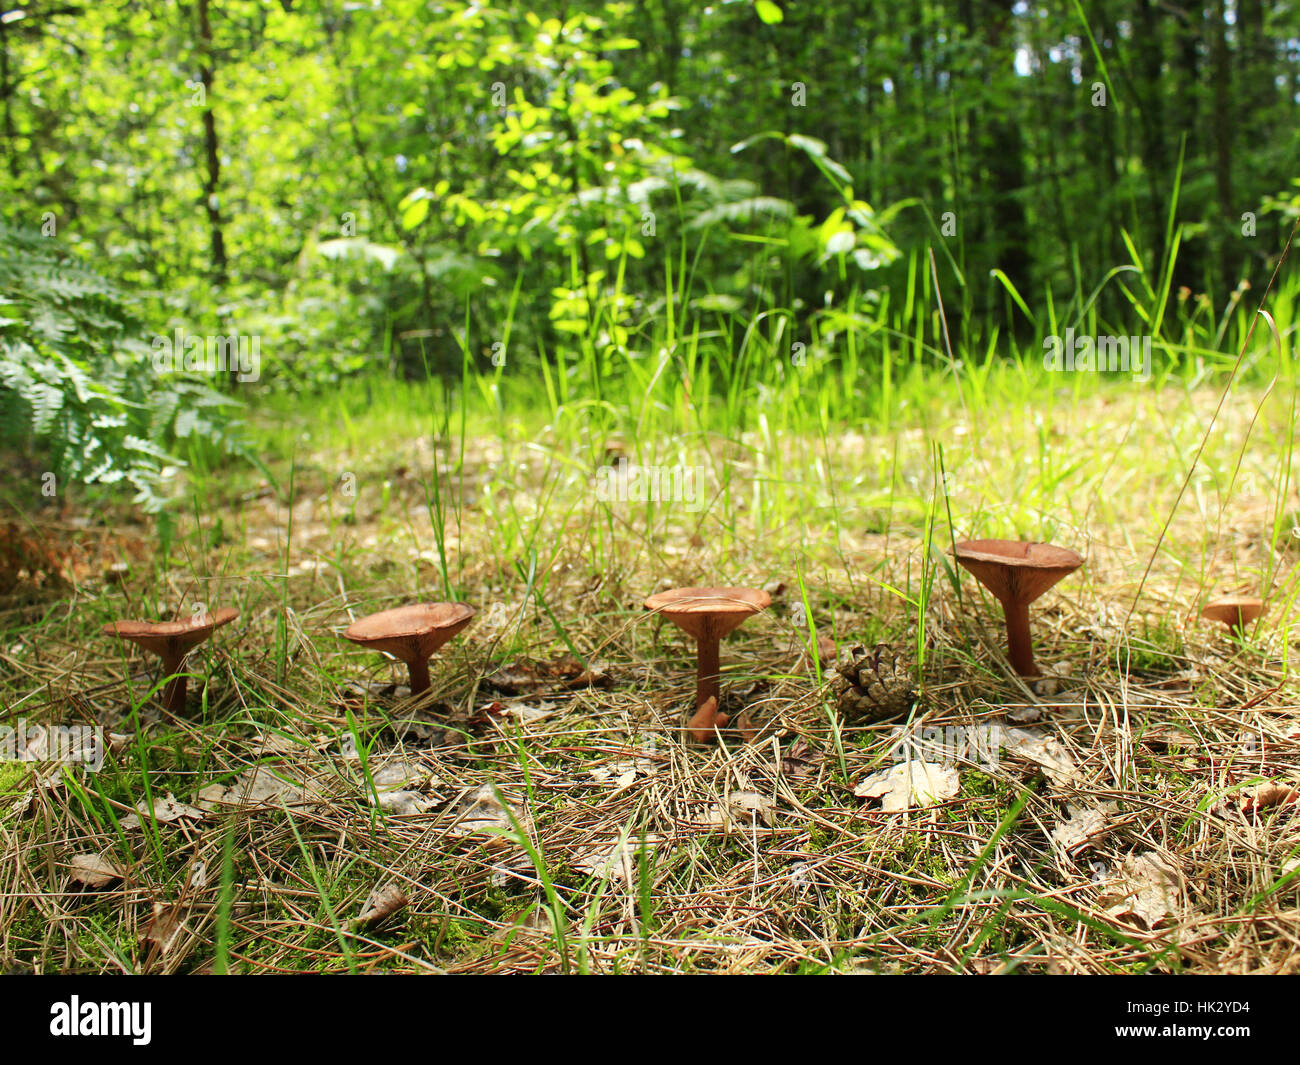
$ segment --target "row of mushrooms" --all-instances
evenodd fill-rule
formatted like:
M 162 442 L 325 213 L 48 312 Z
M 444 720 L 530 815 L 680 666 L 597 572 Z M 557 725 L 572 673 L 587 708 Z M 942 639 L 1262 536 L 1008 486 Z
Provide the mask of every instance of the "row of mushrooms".
M 1029 605 L 1082 565 L 1085 559 L 1072 550 L 1045 543 L 987 539 L 956 543 L 954 556 L 1001 604 L 1005 619 L 1009 662 L 1022 677 L 1040 676 L 1034 659 L 1029 622 Z M 767 608 L 772 600 L 766 591 L 740 587 L 688 587 L 658 593 L 645 600 L 646 609 L 669 620 L 697 642 L 698 656 L 695 707 L 686 729 L 693 737 L 704 740 L 729 723 L 728 715 L 720 711 L 720 641 L 753 615 Z M 430 689 L 429 658 L 471 623 L 475 610 L 465 603 L 421 603 L 380 612 L 357 620 L 342 635 L 352 642 L 396 657 L 408 667 L 413 696 Z M 134 643 L 161 658 L 166 682 L 162 700 L 169 713 L 184 712 L 187 676 L 181 669 L 189 652 L 239 615 L 229 607 L 184 620 L 165 622 L 118 621 L 105 627 L 106 633 Z M 1234 597 L 1211 602 L 1202 610 L 1203 617 L 1223 623 L 1240 636 L 1264 610 L 1260 599 Z

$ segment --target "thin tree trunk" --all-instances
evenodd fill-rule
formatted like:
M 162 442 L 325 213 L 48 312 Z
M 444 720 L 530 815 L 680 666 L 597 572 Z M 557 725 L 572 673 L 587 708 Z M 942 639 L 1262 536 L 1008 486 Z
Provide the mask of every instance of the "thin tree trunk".
M 993 197 L 991 209 L 993 232 L 994 265 L 1001 269 L 1024 298 L 1031 298 L 1031 260 L 1029 228 L 1024 203 L 1020 198 L 1026 187 L 1024 150 L 1019 114 L 994 113 L 989 124 L 988 149 L 983 169 L 988 173 Z M 985 22 L 989 51 L 995 62 L 1009 66 L 1014 63 L 1013 38 L 1011 31 L 1013 0 L 995 0 L 988 8 Z M 1013 325 L 1014 313 L 1003 310 L 1004 325 Z M 996 303 L 997 308 L 1006 308 L 1009 300 L 1000 298 Z M 986 81 L 992 80 L 990 72 L 985 72 Z
M 660 8 L 663 18 L 666 37 L 666 46 L 660 51 L 659 62 L 662 78 L 670 94 L 676 92 L 678 67 L 681 55 L 681 25 L 682 13 L 671 0 L 661 0 Z
M 1214 172 L 1219 211 L 1222 220 L 1219 228 L 1219 262 L 1220 280 L 1225 298 L 1236 283 L 1233 255 L 1226 225 L 1235 222 L 1237 215 L 1233 201 L 1231 162 L 1232 140 L 1231 136 L 1232 116 L 1230 58 L 1226 37 L 1225 0 L 1216 0 L 1212 13 L 1211 42 L 1214 88 L 1213 138 L 1214 142 Z
M 975 263 L 987 264 L 989 256 L 985 241 L 985 199 L 980 190 L 985 186 L 982 165 L 986 155 L 981 142 L 982 134 L 978 109 L 972 108 L 966 110 L 966 173 L 954 172 L 954 182 L 965 178 L 965 188 L 957 186 L 955 198 L 960 205 L 960 222 L 964 235 L 963 245 Z M 980 317 L 988 312 L 990 288 L 987 279 L 987 270 L 967 270 L 966 275 L 971 288 L 971 301 Z M 977 41 L 981 26 L 975 12 L 973 0 L 960 0 L 959 7 L 962 20 L 971 39 Z M 977 61 L 967 74 L 977 84 L 983 76 L 982 68 Z M 949 91 L 959 91 L 954 85 Z
M 1238 0 L 1239 48 L 1237 58 L 1237 75 L 1240 88 L 1235 95 L 1239 109 L 1238 125 L 1242 144 L 1263 144 L 1269 141 L 1278 99 L 1275 78 L 1277 63 L 1276 48 L 1267 35 L 1263 0 Z M 1242 210 L 1256 210 L 1259 198 L 1275 190 L 1269 186 L 1271 167 L 1261 164 L 1253 151 L 1239 160 L 1237 177 L 1248 199 Z M 1259 232 L 1257 240 L 1249 243 L 1262 259 L 1260 249 L 1274 246 L 1280 234 Z M 1259 218 L 1260 230 L 1265 229 L 1265 217 L 1275 219 L 1267 228 L 1277 230 L 1277 214 Z
M 1061 261 L 1048 263 L 1048 268 L 1054 272 L 1067 269 L 1073 270 L 1073 257 L 1069 251 L 1075 240 L 1061 182 L 1061 164 L 1054 135 L 1052 87 L 1042 75 L 1033 78 L 1035 107 L 1040 120 L 1037 127 L 1040 132 L 1040 156 L 1046 160 L 1046 175 L 1050 193 L 1050 212 L 1056 227 Z M 1048 65 L 1042 60 L 1045 52 L 1040 33 L 1033 29 L 1032 53 L 1041 71 L 1046 70 Z
M 11 80 L 8 30 L 5 23 L 0 22 L 0 99 L 3 103 L 3 125 L 7 159 L 10 172 L 14 179 L 18 179 L 20 175 L 18 156 L 15 146 L 15 134 L 12 111 L 12 97 L 15 90 Z
M 1167 250 L 1164 245 L 1166 211 L 1164 207 L 1172 193 L 1171 182 L 1173 173 L 1170 163 L 1164 124 L 1164 90 L 1159 25 L 1151 0 L 1137 0 L 1136 38 L 1139 57 L 1141 96 L 1139 112 L 1143 142 L 1143 167 L 1147 177 L 1148 191 L 1147 221 L 1149 242 L 1158 264 L 1162 262 Z
M 200 78 L 204 93 L 204 108 L 202 114 L 206 160 L 205 203 L 211 237 L 212 274 L 217 284 L 224 284 L 228 278 L 228 263 L 219 201 L 220 183 L 220 167 L 219 141 L 214 113 L 212 109 L 215 79 L 210 14 L 210 0 L 198 0 L 198 27 L 201 59 Z
M 1199 43 L 1202 39 L 1204 14 L 1202 6 L 1189 3 L 1183 8 L 1172 8 L 1178 20 L 1178 59 L 1171 113 L 1174 119 L 1172 126 L 1186 136 L 1188 147 L 1194 151 L 1197 143 L 1196 131 L 1200 129 L 1200 79 Z M 1174 274 L 1175 282 L 1195 291 L 1205 288 L 1203 241 L 1184 242 L 1180 248 Z

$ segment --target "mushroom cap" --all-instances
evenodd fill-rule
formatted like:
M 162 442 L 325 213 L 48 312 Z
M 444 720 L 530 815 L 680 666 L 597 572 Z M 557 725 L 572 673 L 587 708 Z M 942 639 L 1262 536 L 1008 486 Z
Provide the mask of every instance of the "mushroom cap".
M 1200 613 L 1206 619 L 1234 626 L 1244 626 L 1251 623 L 1264 613 L 1264 603 L 1260 598 L 1241 596 L 1228 596 L 1207 603 Z
M 657 593 L 644 601 L 645 608 L 663 615 L 698 641 L 706 637 L 721 638 L 735 629 L 749 617 L 770 605 L 771 597 L 766 591 L 740 587 L 689 587 Z
M 197 615 L 187 619 L 167 622 L 119 621 L 104 626 L 103 632 L 135 643 L 144 649 L 165 659 L 174 659 L 182 657 L 195 646 L 207 640 L 215 630 L 235 620 L 239 614 L 234 608 L 223 608 L 213 612 Z
M 439 602 L 415 604 L 384 611 L 358 619 L 342 635 L 351 642 L 391 654 L 407 664 L 427 659 L 468 625 L 475 614 L 474 608 L 464 603 Z
M 974 575 L 1000 602 L 1030 604 L 1083 564 L 1084 558 L 1072 550 L 1045 543 L 991 539 L 965 541 L 955 545 L 955 555 L 957 562 Z

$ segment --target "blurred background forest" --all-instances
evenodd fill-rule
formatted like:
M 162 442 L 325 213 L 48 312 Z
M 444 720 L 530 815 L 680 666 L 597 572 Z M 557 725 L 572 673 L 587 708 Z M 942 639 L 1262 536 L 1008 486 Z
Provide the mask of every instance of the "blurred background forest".
M 152 504 L 161 472 L 184 441 L 239 449 L 227 432 L 238 406 L 284 389 L 313 393 L 356 375 L 486 382 L 528 393 L 576 378 L 597 399 L 614 377 L 636 392 L 655 380 L 686 339 L 725 370 L 729 388 L 784 387 L 803 354 L 836 375 L 848 397 L 886 388 L 896 365 L 943 366 L 942 323 L 959 358 L 1040 357 L 1042 335 L 1072 324 L 1154 335 L 1165 372 L 1197 372 L 1233 342 L 1244 281 L 1263 290 L 1300 205 L 1300 10 L 1288 0 L 1013 2 L 1002 0 L 573 3 L 553 5 L 376 0 L 120 0 L 11 2 L 0 15 L 0 427 L 77 480 L 129 482 Z M 179 328 L 189 335 L 257 337 L 262 362 L 257 379 L 157 371 L 150 354 Z M 836 396 L 831 414 L 866 415 Z M 1290 351 L 1290 312 L 1277 312 Z

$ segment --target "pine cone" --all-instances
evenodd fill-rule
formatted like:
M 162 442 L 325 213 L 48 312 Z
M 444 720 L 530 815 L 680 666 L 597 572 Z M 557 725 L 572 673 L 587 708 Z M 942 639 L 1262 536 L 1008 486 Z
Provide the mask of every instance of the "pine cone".
M 888 645 L 880 643 L 869 652 L 861 645 L 846 648 L 839 661 L 833 687 L 838 695 L 838 709 L 847 721 L 871 723 L 902 715 L 909 709 L 914 687 L 910 664 L 898 658 Z

